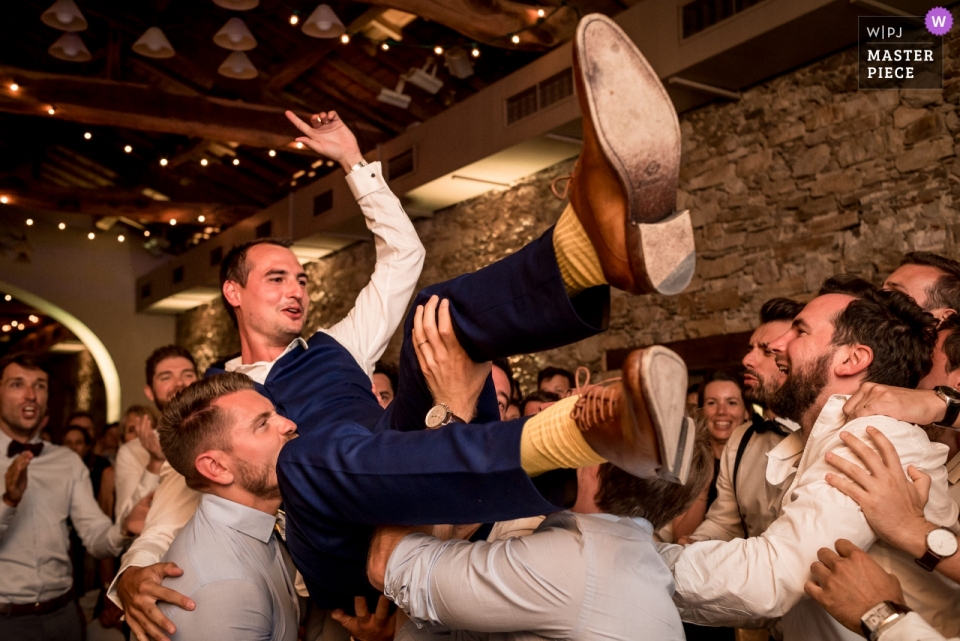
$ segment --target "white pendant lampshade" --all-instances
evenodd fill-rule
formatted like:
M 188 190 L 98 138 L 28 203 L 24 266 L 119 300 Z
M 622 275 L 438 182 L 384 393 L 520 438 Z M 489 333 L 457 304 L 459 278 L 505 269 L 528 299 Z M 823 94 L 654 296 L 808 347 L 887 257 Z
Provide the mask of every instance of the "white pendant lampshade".
M 256 40 L 243 21 L 239 18 L 232 18 L 215 34 L 213 39 L 216 44 L 223 48 L 234 51 L 246 51 L 255 48 L 257 44 Z
M 87 28 L 88 24 L 74 0 L 57 0 L 54 4 L 43 13 L 41 18 L 44 23 L 53 28 L 64 31 L 73 32 L 83 31 Z
M 230 10 L 243 11 L 253 9 L 259 5 L 259 0 L 213 0 L 214 3 L 219 6 Z
M 256 69 L 246 54 L 239 51 L 233 51 L 220 66 L 217 72 L 226 77 L 236 79 L 249 79 L 256 78 L 258 74 Z
M 173 57 L 175 52 L 172 46 L 160 28 L 156 27 L 150 27 L 132 46 L 133 51 L 146 57 L 161 59 Z
M 80 37 L 74 33 L 64 33 L 48 50 L 49 54 L 61 60 L 76 62 L 85 62 L 91 60 L 91 55 Z
M 346 30 L 342 22 L 336 15 L 329 5 L 325 4 L 320 4 L 303 23 L 302 30 L 306 35 L 316 38 L 336 38 L 344 34 Z

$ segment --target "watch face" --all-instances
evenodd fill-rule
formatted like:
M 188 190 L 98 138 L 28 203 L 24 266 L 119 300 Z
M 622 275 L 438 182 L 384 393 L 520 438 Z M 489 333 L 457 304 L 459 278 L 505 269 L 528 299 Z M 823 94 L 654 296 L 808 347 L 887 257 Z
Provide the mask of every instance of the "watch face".
M 447 411 L 445 407 L 441 405 L 435 405 L 428 413 L 425 420 L 426 426 L 431 429 L 439 427 L 443 424 L 447 414 Z
M 930 551 L 942 558 L 949 557 L 956 553 L 958 548 L 957 537 L 950 531 L 944 528 L 938 528 L 927 534 L 927 545 Z

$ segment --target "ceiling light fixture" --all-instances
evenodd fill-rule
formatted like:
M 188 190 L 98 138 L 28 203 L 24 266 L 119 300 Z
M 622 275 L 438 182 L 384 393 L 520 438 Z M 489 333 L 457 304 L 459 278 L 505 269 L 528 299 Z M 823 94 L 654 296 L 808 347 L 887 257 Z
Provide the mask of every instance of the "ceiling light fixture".
M 84 31 L 87 27 L 88 23 L 78 7 L 73 0 L 58 0 L 41 15 L 41 20 L 50 27 L 63 31 L 72 32 Z
M 4 324 L 2 327 L 2 331 L 4 332 L 8 332 L 11 331 L 12 327 L 12 326 L 8 324 Z
M 125 240 L 125 236 L 121 234 L 117 238 L 118 242 L 123 243 Z
M 9 303 L 12 299 L 12 295 L 8 294 L 4 296 L 4 300 Z
M 541 8 L 537 10 L 537 16 L 540 18 L 544 18 L 545 16 L 545 10 Z
M 514 34 L 511 38 L 511 42 L 514 44 L 519 44 L 520 42 L 520 38 L 518 35 Z
M 208 164 L 208 160 L 205 158 L 204 158 L 200 160 L 200 165 L 206 167 Z
M 472 48 L 471 53 L 472 57 L 477 58 L 480 56 L 480 50 L 476 46 Z
M 147 29 L 139 39 L 132 46 L 133 51 L 143 56 L 151 58 L 160 59 L 170 58 L 175 55 L 175 51 L 167 38 L 163 32 L 159 27 L 154 26 Z
M 161 158 L 159 162 L 161 166 L 165 167 L 166 166 L 168 165 L 168 159 L 164 158 Z
M 426 62 L 422 68 L 414 68 L 404 75 L 403 79 L 431 94 L 436 94 L 443 85 L 443 81 L 436 77 L 436 71 L 437 67 L 435 59 L 430 58 Z
M 268 155 L 271 157 L 275 157 L 276 155 L 276 151 L 272 149 L 268 151 Z
M 259 4 L 259 0 L 213 0 L 214 3 L 219 6 L 230 10 L 239 11 L 244 11 L 256 8 Z
M 345 35 L 345 28 L 342 22 L 329 5 L 325 4 L 320 4 L 316 8 L 304 22 L 302 29 L 303 33 L 311 37 L 318 38 L 335 38 L 339 36 Z
M 150 237 L 150 235 L 151 235 L 149 230 L 145 230 L 144 233 L 144 237 Z
M 459 48 L 455 48 L 447 51 L 444 55 L 444 64 L 450 74 L 457 78 L 462 79 L 468 78 L 474 74 L 473 65 L 465 50 Z
M 39 318 L 38 316 L 32 314 L 28 316 L 28 320 L 29 320 L 33 323 L 38 323 L 40 319 Z
M 87 237 L 89 240 L 93 240 L 95 237 L 95 233 L 93 232 L 89 232 L 87 236 Z
M 444 51 L 443 47 L 439 46 L 435 46 L 433 50 L 436 55 L 441 55 L 445 52 Z
M 239 166 L 240 162 L 241 161 L 237 158 L 234 158 L 232 162 L 233 165 L 235 166 Z
M 199 215 L 197 220 L 201 223 L 205 222 L 205 216 L 203 215 Z
M 65 230 L 66 226 L 65 223 L 61 222 L 58 225 L 58 229 L 63 230 Z
M 350 43 L 350 37 L 348 34 L 344 33 L 340 38 L 341 43 L 346 44 Z
M 303 143 L 298 141 L 296 144 L 296 148 L 301 150 L 304 148 L 304 144 Z
M 256 69 L 246 54 L 240 51 L 233 51 L 218 68 L 218 73 L 226 77 L 236 79 L 252 79 L 257 77 L 258 73 Z
M 5 196 L 0 196 L 0 204 L 8 204 L 9 202 L 9 197 L 4 195 Z
M 388 51 L 390 48 L 389 44 L 387 42 L 383 42 L 381 45 L 381 49 L 384 51 Z
M 56 112 L 55 108 L 51 106 L 47 109 L 47 113 L 50 115 L 54 115 Z
M 299 21 L 299 17 L 296 11 L 290 15 L 289 21 L 290 25 L 297 25 Z
M 244 22 L 239 18 L 235 17 L 228 20 L 226 24 L 214 35 L 213 39 L 216 44 L 221 47 L 233 51 L 247 51 L 257 47 L 257 41 Z
M 9 85 L 9 89 L 14 92 L 20 91 L 19 90 L 20 86 L 16 83 L 12 83 Z
M 386 87 L 382 87 L 377 97 L 378 101 L 403 109 L 407 109 L 411 101 L 411 96 L 404 94 L 403 90 L 405 86 L 405 80 L 402 76 L 393 90 Z
M 125 153 L 131 153 L 133 150 L 132 146 L 130 145 L 125 145 L 124 148 Z
M 92 139 L 92 134 L 89 132 L 85 132 L 84 135 L 84 139 L 88 140 Z
M 177 223 L 176 219 L 171 219 L 169 222 L 169 223 L 171 226 L 175 226 Z
M 25 222 L 27 226 L 31 226 L 34 224 L 34 220 L 32 218 L 28 218 Z
M 80 37 L 75 33 L 65 33 L 55 42 L 48 48 L 48 53 L 52 56 L 61 60 L 72 62 L 86 62 L 91 60 L 92 56 Z

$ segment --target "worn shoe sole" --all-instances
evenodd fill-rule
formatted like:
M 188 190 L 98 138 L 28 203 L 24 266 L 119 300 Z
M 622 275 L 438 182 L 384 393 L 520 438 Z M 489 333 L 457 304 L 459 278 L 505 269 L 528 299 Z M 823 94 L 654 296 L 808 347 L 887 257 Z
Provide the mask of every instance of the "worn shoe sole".
M 661 463 L 656 476 L 678 484 L 686 483 L 695 446 L 696 430 L 694 421 L 685 415 L 687 383 L 687 367 L 683 360 L 673 351 L 661 346 L 653 346 L 639 352 L 639 364 L 633 366 L 645 402 L 646 408 L 631 408 L 635 411 L 645 410 L 656 433 Z
M 689 212 L 675 212 L 681 150 L 681 135 L 675 110 L 659 78 L 633 43 L 613 21 L 599 13 L 583 17 L 578 27 L 573 48 L 575 77 L 586 126 L 592 126 L 598 146 L 616 174 L 627 202 L 626 238 L 631 269 L 648 291 L 676 295 L 688 285 L 695 269 L 695 249 Z

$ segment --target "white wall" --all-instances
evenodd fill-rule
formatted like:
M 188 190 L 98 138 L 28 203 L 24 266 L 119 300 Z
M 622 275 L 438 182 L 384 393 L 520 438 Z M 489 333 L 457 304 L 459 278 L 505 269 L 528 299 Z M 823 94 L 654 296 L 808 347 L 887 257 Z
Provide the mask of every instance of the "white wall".
M 122 406 L 148 402 L 142 391 L 144 384 L 144 367 L 147 356 L 156 348 L 175 341 L 175 317 L 135 313 L 135 281 L 138 276 L 157 267 L 163 261 L 154 258 L 141 247 L 139 238 L 128 238 L 123 244 L 117 241 L 118 231 L 104 232 L 95 229 L 91 216 L 32 213 L 35 224 L 29 227 L 22 224 L 29 214 L 21 210 L 0 205 L 1 228 L 24 231 L 31 256 L 29 262 L 16 262 L 13 253 L 0 254 L 0 280 L 46 300 L 76 317 L 100 339 L 113 359 L 119 376 Z M 61 232 L 56 225 L 62 221 L 69 226 Z M 86 234 L 95 230 L 97 237 L 88 241 Z

